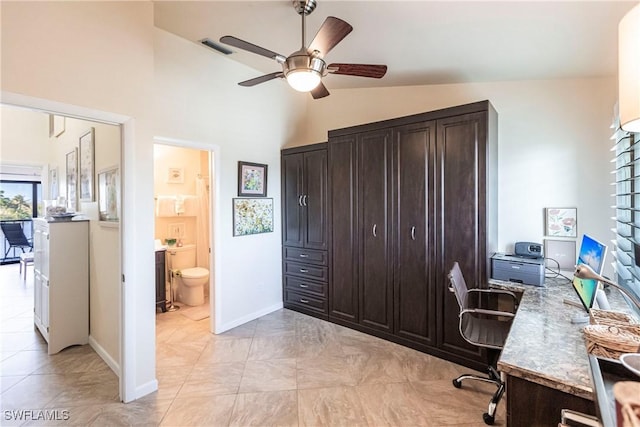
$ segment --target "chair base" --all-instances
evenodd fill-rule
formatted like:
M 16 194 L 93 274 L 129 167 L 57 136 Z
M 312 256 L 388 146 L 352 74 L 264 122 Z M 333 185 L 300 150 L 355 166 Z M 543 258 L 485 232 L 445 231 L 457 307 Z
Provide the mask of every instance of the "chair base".
M 455 388 L 462 388 L 462 380 L 475 380 L 494 384 L 497 388 L 488 406 L 488 411 L 483 414 L 483 419 L 486 425 L 493 425 L 495 420 L 495 415 L 498 403 L 499 403 L 504 393 L 505 385 L 503 381 L 501 381 L 499 374 L 493 366 L 488 366 L 488 377 L 483 377 L 470 374 L 465 374 L 460 376 L 452 381 Z

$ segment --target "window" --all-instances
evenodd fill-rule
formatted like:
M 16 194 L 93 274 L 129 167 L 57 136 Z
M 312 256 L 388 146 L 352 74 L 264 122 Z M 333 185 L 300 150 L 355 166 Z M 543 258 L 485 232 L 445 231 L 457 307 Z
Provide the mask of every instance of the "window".
M 626 132 L 619 128 L 619 123 L 613 123 L 617 129 L 614 135 L 615 145 L 613 151 L 615 151 L 614 166 L 616 206 L 616 230 L 615 251 L 613 251 L 616 282 L 640 297 L 640 267 L 637 267 L 634 253 L 635 245 L 640 245 L 640 134 Z M 640 258 L 636 261 L 640 264 Z
M 14 181 L 2 180 L 0 183 L 0 220 L 11 220 L 30 219 L 38 216 L 38 213 L 43 209 L 42 202 L 42 187 L 40 182 L 22 181 Z

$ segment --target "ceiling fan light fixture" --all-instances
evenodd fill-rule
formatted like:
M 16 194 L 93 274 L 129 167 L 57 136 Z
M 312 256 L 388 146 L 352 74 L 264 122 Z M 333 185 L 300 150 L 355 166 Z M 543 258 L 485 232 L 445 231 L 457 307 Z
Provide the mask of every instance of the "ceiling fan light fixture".
M 319 72 L 315 70 L 311 69 L 298 69 L 289 71 L 286 77 L 288 84 L 295 90 L 301 92 L 308 92 L 312 90 L 317 87 L 321 80 L 321 76 Z

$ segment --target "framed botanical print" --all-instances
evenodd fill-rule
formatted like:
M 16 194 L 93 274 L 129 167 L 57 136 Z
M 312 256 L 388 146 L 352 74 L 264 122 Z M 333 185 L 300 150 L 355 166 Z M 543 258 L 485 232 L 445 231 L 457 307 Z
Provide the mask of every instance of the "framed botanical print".
M 233 198 L 233 236 L 239 236 L 271 232 L 273 231 L 273 198 Z
M 267 193 L 267 179 L 268 165 L 262 164 L 239 161 L 238 164 L 238 197 L 266 197 Z
M 558 237 L 577 237 L 577 208 L 546 208 L 546 228 L 545 233 L 547 236 Z
M 79 201 L 94 201 L 94 182 L 95 144 L 94 139 L 95 129 L 92 127 L 89 131 L 82 135 L 79 140 Z
M 77 190 L 78 162 L 78 151 L 76 147 L 72 151 L 66 154 L 66 190 L 67 208 L 73 211 L 77 210 L 78 203 Z

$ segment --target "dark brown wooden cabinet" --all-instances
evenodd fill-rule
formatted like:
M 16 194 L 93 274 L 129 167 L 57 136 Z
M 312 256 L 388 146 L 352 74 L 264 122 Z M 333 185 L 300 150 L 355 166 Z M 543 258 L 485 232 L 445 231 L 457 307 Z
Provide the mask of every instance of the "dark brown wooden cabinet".
M 448 289 L 447 273 L 455 261 L 459 261 L 470 287 L 485 287 L 489 276 L 489 259 L 496 241 L 496 204 L 497 142 L 496 137 L 497 115 L 488 101 L 476 103 L 329 132 L 330 222 L 332 241 L 330 250 L 329 319 L 477 369 L 484 369 L 484 353 L 462 341 L 458 329 L 458 305 Z
M 474 103 L 385 121 L 329 131 L 327 175 L 327 263 L 319 261 L 314 269 L 301 266 L 298 260 L 284 256 L 285 306 L 299 310 L 301 298 L 306 301 L 304 313 L 326 316 L 331 321 L 418 349 L 476 369 L 485 369 L 485 354 L 463 341 L 458 330 L 458 308 L 454 295 L 448 291 L 447 274 L 455 261 L 459 261 L 469 287 L 485 287 L 489 277 L 489 260 L 497 239 L 497 114 L 488 101 Z M 292 158 L 285 149 L 283 153 L 283 243 L 285 247 L 304 247 L 310 240 L 304 234 L 305 221 L 297 206 L 300 185 L 305 189 L 305 157 Z M 307 270 L 314 285 L 299 289 L 300 269 Z M 302 181 L 292 184 L 295 175 L 301 173 Z M 323 174 L 315 176 L 322 183 Z
M 391 196 L 390 192 L 391 170 L 391 131 L 384 129 L 359 135 L 357 141 L 358 162 L 359 168 L 357 193 L 360 197 L 358 202 L 359 236 L 358 286 L 360 311 L 359 324 L 384 331 L 392 332 L 393 304 L 390 233 L 390 206 Z M 341 219 L 336 217 L 334 224 Z
M 437 270 L 436 280 L 441 310 L 439 317 L 440 331 L 439 344 L 442 349 L 473 359 L 479 359 L 482 354 L 478 347 L 472 346 L 463 340 L 459 332 L 458 321 L 458 305 L 454 295 L 448 291 L 446 275 L 455 261 L 459 262 L 467 283 L 483 287 L 490 275 L 488 241 L 495 234 L 495 230 L 488 230 L 487 223 L 488 218 L 487 211 L 493 204 L 487 197 L 495 197 L 495 191 L 490 191 L 488 180 L 489 174 L 487 168 L 490 163 L 487 156 L 489 152 L 487 132 L 488 111 L 483 111 L 444 118 L 437 121 L 436 168 L 436 182 L 435 201 L 437 208 L 436 251 L 435 260 L 441 263 Z
M 321 144 L 321 149 L 316 143 L 310 151 L 305 151 L 308 147 L 284 150 L 282 156 L 282 186 L 284 219 L 283 224 L 283 245 L 290 246 L 327 250 L 327 155 L 326 144 Z
M 156 295 L 156 309 L 160 309 L 162 312 L 166 312 L 166 267 L 165 258 L 166 250 L 156 250 L 155 253 L 155 273 Z
M 283 284 L 284 306 L 326 318 L 327 314 L 328 249 L 327 217 L 328 210 L 327 195 L 327 152 L 326 143 L 283 150 L 281 158 L 282 175 L 283 249 Z
M 394 183 L 395 201 L 394 218 L 395 278 L 394 286 L 395 302 L 394 333 L 401 337 L 428 345 L 434 345 L 436 333 L 435 327 L 436 299 L 435 287 L 425 285 L 432 282 L 435 273 L 433 263 L 427 262 L 434 248 L 431 228 L 434 224 L 433 193 L 435 169 L 433 154 L 435 150 L 435 120 L 415 124 L 400 126 L 394 130 L 393 159 L 393 174 L 396 178 Z

